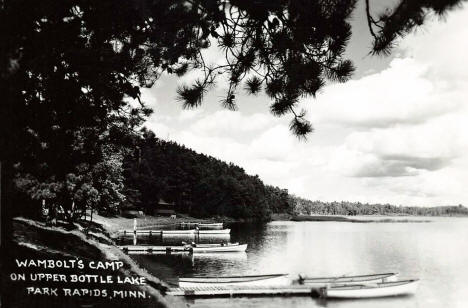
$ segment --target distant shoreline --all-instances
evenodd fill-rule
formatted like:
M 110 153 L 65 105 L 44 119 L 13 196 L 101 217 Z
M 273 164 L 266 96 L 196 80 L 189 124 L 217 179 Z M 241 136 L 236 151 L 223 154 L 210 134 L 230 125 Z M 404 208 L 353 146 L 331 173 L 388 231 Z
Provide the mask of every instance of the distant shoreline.
M 295 215 L 290 218 L 291 221 L 301 222 L 303 221 L 324 222 L 328 221 L 339 222 L 364 223 L 424 223 L 431 222 L 431 220 L 413 219 L 395 219 L 392 217 L 400 217 L 398 216 L 389 216 L 393 218 L 371 219 L 361 219 L 349 218 L 344 216 L 326 215 Z M 368 217 L 377 217 L 372 215 L 371 215 Z

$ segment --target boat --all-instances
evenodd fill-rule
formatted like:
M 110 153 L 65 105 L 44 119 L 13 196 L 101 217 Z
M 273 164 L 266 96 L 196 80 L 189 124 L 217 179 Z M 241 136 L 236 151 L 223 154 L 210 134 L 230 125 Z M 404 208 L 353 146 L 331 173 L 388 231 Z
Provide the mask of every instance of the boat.
M 376 283 L 381 282 L 396 281 L 398 273 L 380 273 L 378 274 L 360 275 L 348 276 L 326 277 L 310 277 L 299 275 L 298 284 L 313 285 L 346 284 L 369 283 Z
M 194 235 L 196 231 L 197 230 L 192 229 L 190 230 L 161 230 L 162 235 Z
M 190 228 L 194 228 L 197 227 L 201 230 L 218 230 L 223 229 L 223 223 L 208 223 L 190 222 L 182 222 L 179 224 L 182 229 Z
M 374 284 L 333 285 L 326 288 L 323 296 L 330 298 L 370 298 L 394 296 L 405 295 L 415 293 L 416 290 L 419 283 L 419 279 L 414 279 L 410 280 L 406 280 L 387 282 L 382 282 Z
M 200 223 L 197 225 L 200 230 L 219 230 L 223 229 L 223 223 Z
M 280 286 L 291 285 L 291 281 L 288 276 L 288 274 L 268 274 L 266 275 L 258 275 L 236 276 L 205 277 L 179 278 L 179 287 L 215 287 L 238 286 Z
M 227 252 L 244 252 L 247 248 L 247 244 L 232 243 L 229 243 L 225 244 L 199 244 L 189 246 L 193 249 L 193 253 L 198 253 Z
M 197 230 L 197 233 L 201 235 L 206 235 L 223 234 L 230 234 L 231 229 L 224 229 L 220 230 Z

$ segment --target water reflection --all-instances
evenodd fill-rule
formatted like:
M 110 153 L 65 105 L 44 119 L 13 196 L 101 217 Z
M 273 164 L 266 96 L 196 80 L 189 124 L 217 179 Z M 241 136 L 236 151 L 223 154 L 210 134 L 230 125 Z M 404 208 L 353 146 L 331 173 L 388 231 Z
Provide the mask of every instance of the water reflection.
M 259 273 L 302 273 L 312 276 L 325 276 L 349 274 L 361 274 L 398 271 L 402 279 L 416 277 L 422 279 L 416 296 L 356 301 L 317 301 L 308 297 L 296 298 L 262 298 L 202 299 L 189 302 L 194 307 L 342 307 L 350 308 L 357 307 L 385 308 L 390 307 L 468 307 L 468 283 L 466 279 L 468 272 L 468 219 L 458 218 L 431 218 L 432 223 L 371 223 L 361 224 L 334 222 L 274 222 L 266 225 L 248 224 L 239 224 L 231 225 L 231 241 L 249 244 L 247 251 L 243 256 L 214 255 L 201 256 L 195 255 L 189 262 L 179 258 L 172 261 L 160 261 L 150 256 L 137 256 L 137 260 L 151 272 L 164 279 L 176 284 L 178 276 L 205 275 L 237 275 Z

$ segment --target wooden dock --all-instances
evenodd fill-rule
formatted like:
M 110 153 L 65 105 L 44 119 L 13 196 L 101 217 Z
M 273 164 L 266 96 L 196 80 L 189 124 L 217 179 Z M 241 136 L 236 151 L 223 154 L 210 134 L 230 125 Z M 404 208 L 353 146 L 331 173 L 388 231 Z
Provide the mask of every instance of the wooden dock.
M 182 235 L 191 236 L 200 234 L 203 235 L 226 235 L 230 234 L 230 229 L 214 230 L 198 230 L 194 229 L 192 230 L 118 230 L 119 234 L 125 236 L 133 236 L 134 234 L 151 236 L 154 235 Z
M 120 246 L 118 247 L 124 251 L 124 252 L 133 253 L 137 253 L 170 254 L 179 253 L 185 254 L 189 254 L 193 253 L 193 249 L 191 247 L 179 246 L 161 246 L 139 245 L 127 245 L 125 246 Z
M 151 238 L 153 236 L 157 236 L 161 241 L 165 235 L 172 236 L 180 236 L 189 237 L 200 240 L 200 235 L 213 235 L 217 236 L 221 235 L 230 237 L 230 229 L 214 230 L 200 230 L 196 229 L 190 230 L 138 230 L 137 225 L 137 221 L 135 217 L 134 222 L 133 230 L 119 230 L 118 233 L 120 238 L 129 236 L 133 237 L 133 245 L 136 246 L 137 244 L 138 235 Z M 139 249 L 137 248 L 132 251 L 144 250 L 148 252 L 152 248 L 145 246 L 139 246 L 142 247 L 146 247 L 143 249 Z M 172 251 L 176 251 L 178 249 L 172 249 Z M 123 247 L 124 251 L 125 249 L 130 250 Z
M 301 296 L 322 297 L 326 295 L 326 287 L 313 287 L 301 285 L 289 285 L 287 286 L 267 286 L 263 287 L 251 286 L 237 286 L 215 287 L 188 287 L 186 288 L 182 287 L 170 288 L 166 293 L 173 296 L 198 297 L 224 297 L 247 296 Z

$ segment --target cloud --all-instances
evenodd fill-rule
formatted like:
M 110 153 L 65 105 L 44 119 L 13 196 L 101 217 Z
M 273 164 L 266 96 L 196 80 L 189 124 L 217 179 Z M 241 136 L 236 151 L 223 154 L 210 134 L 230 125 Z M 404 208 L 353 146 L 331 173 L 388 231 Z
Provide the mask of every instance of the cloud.
M 161 94 L 154 103 L 164 102 L 147 123 L 161 137 L 174 140 L 198 151 L 241 166 L 250 174 L 258 174 L 264 182 L 286 188 L 292 193 L 311 199 L 371 202 L 385 202 L 408 205 L 431 205 L 468 203 L 468 193 L 464 186 L 468 179 L 468 104 L 468 72 L 464 55 L 468 53 L 468 41 L 459 39 L 468 35 L 464 20 L 468 20 L 468 8 L 448 14 L 446 23 L 428 23 L 427 31 L 421 31 L 402 40 L 398 58 L 394 59 L 386 69 L 346 83 L 328 85 L 315 100 L 302 101 L 316 130 L 306 142 L 300 141 L 288 130 L 289 117 L 276 118 L 264 111 L 249 109 L 258 100 L 268 101 L 265 97 L 250 98 L 239 93 L 238 99 L 242 107 L 239 111 L 219 110 L 217 92 L 211 93 L 202 109 L 186 110 L 165 109 L 168 89 L 175 85 L 169 83 L 165 89 L 156 89 Z
M 326 87 L 314 102 L 308 101 L 304 103 L 316 126 L 326 123 L 359 129 L 365 129 L 378 127 L 382 128 L 402 124 L 412 125 L 424 122 L 431 118 L 456 110 L 461 104 L 459 93 L 456 89 L 449 89 L 447 84 L 437 78 L 432 79 L 427 76 L 430 66 L 410 58 L 397 58 L 390 63 L 390 67 L 379 73 L 369 75 L 358 80 L 353 80 L 343 84 L 334 84 Z
M 357 131 L 348 135 L 343 145 L 337 148 L 330 164 L 332 170 L 339 171 L 348 176 L 361 177 L 389 177 L 412 176 L 418 175 L 422 171 L 435 171 L 450 165 L 457 158 L 463 156 L 468 148 L 467 133 L 468 125 L 466 115 L 450 114 L 422 124 L 407 126 L 400 126 L 381 129 L 380 128 L 367 131 Z

